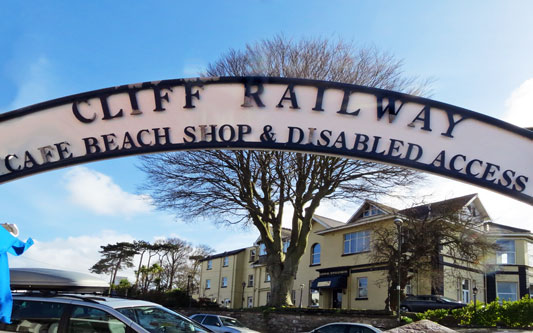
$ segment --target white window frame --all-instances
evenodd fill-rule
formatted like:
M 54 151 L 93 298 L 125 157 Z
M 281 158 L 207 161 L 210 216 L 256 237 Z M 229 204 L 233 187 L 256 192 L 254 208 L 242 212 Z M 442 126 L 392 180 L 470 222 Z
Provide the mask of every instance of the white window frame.
M 349 254 L 366 252 L 370 251 L 370 230 L 365 230 L 367 231 L 362 231 L 344 234 L 343 237 L 343 254 Z
M 271 277 L 269 273 L 265 273 L 265 282 L 269 282 L 271 281 Z
M 460 280 L 461 292 L 461 301 L 466 304 L 467 304 L 470 302 L 470 298 L 471 282 L 469 279 L 465 279 L 461 278 Z M 465 289 L 465 285 L 466 283 L 466 287 Z
M 357 297 L 360 298 L 368 298 L 368 278 L 366 277 L 360 277 L 358 278 L 357 279 Z
M 255 249 L 251 249 L 250 251 L 249 262 L 251 262 L 255 260 L 256 255 L 256 251 Z
M 517 282 L 497 281 L 496 284 L 496 292 L 497 296 L 500 300 L 501 301 L 505 299 L 505 300 L 509 300 L 514 301 L 518 300 L 518 284 Z M 513 285 L 516 292 L 512 293 L 508 293 L 500 292 L 501 286 L 502 284 L 506 284 Z M 511 299 L 499 296 L 501 295 L 507 295 L 512 296 Z
M 252 308 L 253 306 L 253 298 L 252 296 L 248 296 L 247 299 L 247 306 L 248 308 Z
M 228 278 L 226 277 L 222 277 L 221 286 L 221 288 L 227 288 L 228 284 Z
M 379 215 L 381 212 L 381 210 L 375 206 L 373 205 L 368 205 L 363 211 L 363 217 L 369 217 Z
M 210 279 L 206 279 L 205 282 L 205 289 L 211 289 L 211 281 Z
M 248 282 L 247 286 L 250 287 L 254 287 L 254 276 L 255 275 L 252 274 L 248 275 Z
M 516 245 L 515 240 L 509 239 L 497 239 L 496 244 L 502 247 L 503 247 L 503 249 L 496 252 L 496 256 L 497 264 L 503 264 L 501 265 L 509 264 L 511 265 L 516 264 Z M 508 244 L 512 244 L 512 246 L 508 248 L 505 247 L 508 245 L 502 245 L 506 243 Z
M 228 267 L 229 265 L 229 256 L 228 258 L 227 256 L 223 258 L 223 267 Z
M 208 260 L 207 263 L 207 270 L 211 270 L 212 268 L 212 264 L 213 264 L 212 260 Z

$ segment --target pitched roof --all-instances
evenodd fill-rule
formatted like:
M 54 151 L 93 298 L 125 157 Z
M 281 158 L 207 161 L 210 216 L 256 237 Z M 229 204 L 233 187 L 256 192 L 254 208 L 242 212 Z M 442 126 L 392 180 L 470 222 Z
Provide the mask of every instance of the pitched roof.
M 352 223 L 359 219 L 362 212 L 367 206 L 374 206 L 376 207 L 387 214 L 395 214 L 399 211 L 398 210 L 390 206 L 388 206 L 368 199 L 363 201 L 363 203 L 350 218 L 349 218 L 347 223 Z
M 436 215 L 445 214 L 451 211 L 455 211 L 459 210 L 467 205 L 477 198 L 477 194 L 471 194 L 460 197 L 445 200 L 427 204 L 422 205 L 409 208 L 398 211 L 399 214 L 405 215 L 414 218 L 421 218 L 425 217 L 431 213 L 438 214 Z
M 237 254 L 241 252 L 246 250 L 246 248 L 243 248 L 239 249 L 216 254 L 208 256 L 200 260 L 200 262 L 208 260 L 210 260 L 218 258 L 225 257 Z
M 345 225 L 345 223 L 340 221 L 314 214 L 313 219 L 326 228 L 332 228 L 340 226 Z
M 531 233 L 531 231 L 526 229 L 522 229 L 505 225 L 499 224 L 493 222 L 489 222 L 485 224 L 485 230 L 489 235 L 492 234 L 511 234 L 515 233 L 518 234 Z

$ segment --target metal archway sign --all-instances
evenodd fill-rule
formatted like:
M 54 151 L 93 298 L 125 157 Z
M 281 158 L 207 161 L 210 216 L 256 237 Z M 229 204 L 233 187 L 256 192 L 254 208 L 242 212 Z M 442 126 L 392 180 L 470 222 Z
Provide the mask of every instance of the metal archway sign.
M 440 175 L 490 189 L 533 205 L 533 132 L 478 113 L 436 101 L 395 92 L 355 85 L 312 80 L 264 77 L 222 77 L 218 78 L 168 80 L 121 86 L 83 93 L 40 103 L 0 115 L 0 183 L 36 173 L 81 163 L 120 156 L 177 150 L 240 148 L 285 150 L 336 155 L 398 165 Z

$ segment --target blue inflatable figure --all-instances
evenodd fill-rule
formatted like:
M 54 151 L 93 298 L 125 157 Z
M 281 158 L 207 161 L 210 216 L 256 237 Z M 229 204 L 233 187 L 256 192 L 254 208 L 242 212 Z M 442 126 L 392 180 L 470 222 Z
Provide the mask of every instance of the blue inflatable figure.
M 21 241 L 6 229 L 12 227 L 13 225 L 0 226 L 0 322 L 7 323 L 11 323 L 12 303 L 12 298 L 10 286 L 10 276 L 7 253 L 18 256 L 25 252 L 33 243 L 33 241 L 30 237 L 25 243 Z M 18 230 L 15 229 L 17 234 L 18 236 Z

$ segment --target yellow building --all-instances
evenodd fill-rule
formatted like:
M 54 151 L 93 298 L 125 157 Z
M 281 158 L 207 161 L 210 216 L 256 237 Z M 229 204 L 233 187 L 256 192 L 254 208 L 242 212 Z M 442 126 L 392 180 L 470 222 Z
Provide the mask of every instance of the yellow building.
M 480 236 L 489 238 L 500 244 L 500 251 L 488 255 L 485 262 L 469 263 L 452 256 L 444 248 L 440 253 L 438 266 L 435 270 L 440 278 L 432 281 L 426 273 L 416 273 L 404 291 L 408 294 L 421 295 L 438 294 L 467 303 L 473 300 L 475 290 L 478 301 L 492 301 L 496 298 L 517 299 L 533 291 L 533 235 L 528 231 L 492 223 L 477 194 L 461 197 L 402 210 L 398 210 L 370 200 L 365 201 L 346 223 L 315 215 L 306 250 L 300 261 L 297 274 L 293 284 L 292 298 L 294 306 L 351 309 L 384 309 L 388 291 L 385 263 L 374 263 L 371 257 L 373 232 L 379 228 L 395 228 L 393 220 L 414 214 L 430 214 L 445 206 L 462 207 L 462 213 L 478 222 Z M 259 238 L 254 246 L 207 257 L 202 261 L 200 297 L 206 297 L 230 308 L 266 306 L 270 295 L 270 280 L 264 264 L 264 249 Z M 287 240 L 291 230 L 284 230 Z

